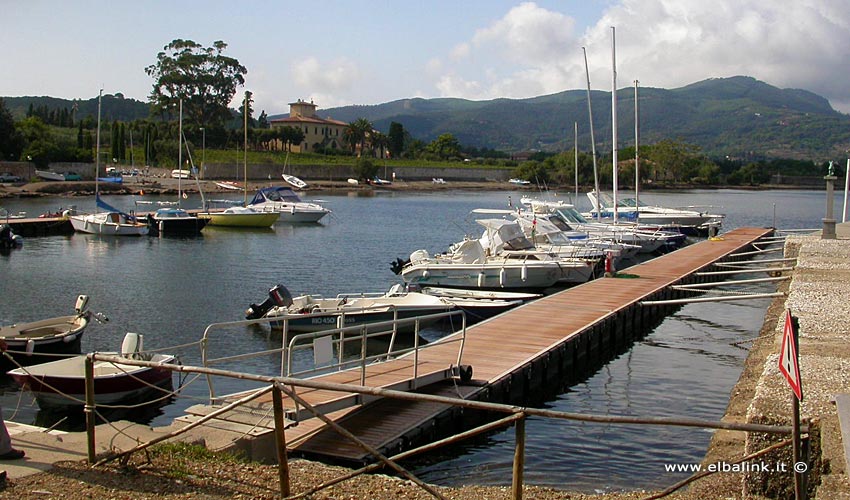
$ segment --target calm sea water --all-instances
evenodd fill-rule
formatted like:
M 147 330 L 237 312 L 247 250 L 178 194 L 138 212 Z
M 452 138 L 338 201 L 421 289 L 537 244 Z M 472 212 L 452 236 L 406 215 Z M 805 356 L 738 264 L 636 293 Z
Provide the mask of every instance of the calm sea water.
M 26 239 L 24 248 L 0 257 L 0 324 L 22 322 L 71 313 L 77 294 L 90 295 L 90 308 L 110 316 L 108 324 L 90 326 L 83 337 L 83 351 L 118 349 L 125 332 L 143 333 L 146 349 L 174 346 L 198 341 L 209 323 L 240 320 L 247 305 L 263 300 L 269 287 L 281 282 L 294 294 L 384 291 L 399 280 L 389 269 L 389 262 L 422 247 L 436 253 L 467 234 L 481 232 L 468 216 L 473 208 L 504 208 L 520 199 L 521 192 L 440 192 L 313 195 L 325 200 L 334 213 L 320 225 L 277 225 L 271 230 L 243 230 L 209 227 L 198 238 L 105 238 L 80 234 Z M 721 418 L 751 341 L 758 333 L 768 301 L 755 300 L 735 303 L 695 304 L 683 307 L 626 352 L 545 405 L 563 411 L 623 415 Z M 682 477 L 664 473 L 664 463 L 699 463 L 712 433 L 696 429 L 570 423 L 531 419 L 527 425 L 527 483 L 582 490 L 612 490 L 664 486 Z M 747 226 L 773 226 L 785 229 L 820 227 L 826 204 L 823 191 L 719 191 L 648 192 L 641 195 L 642 201 L 670 206 L 708 206 L 727 215 L 724 230 Z M 424 480 L 439 484 L 509 484 L 514 437 L 510 429 L 416 462 L 412 467 Z M 214 354 L 252 352 L 279 347 L 279 339 L 269 338 L 263 328 L 238 328 L 214 336 Z M 30 395 L 18 391 L 11 380 L 0 380 L 5 417 L 28 424 L 56 417 L 42 415 Z M 153 425 L 164 425 L 193 404 L 206 401 L 207 387 L 203 381 L 188 379 L 181 397 L 148 416 Z M 12 212 L 27 211 L 31 216 L 75 203 L 81 210 L 93 209 L 93 200 L 84 198 L 0 199 L 0 205 Z M 278 374 L 279 357 L 271 355 L 221 367 L 263 374 Z M 185 364 L 199 364 L 199 349 L 194 346 L 177 351 Z M 249 388 L 243 381 L 216 383 L 218 394 Z M 132 210 L 132 197 L 106 197 L 108 203 Z M 835 195 L 836 214 L 840 214 L 842 193 Z M 189 198 L 183 207 L 199 206 L 199 200 Z M 590 208 L 582 198 L 580 208 Z

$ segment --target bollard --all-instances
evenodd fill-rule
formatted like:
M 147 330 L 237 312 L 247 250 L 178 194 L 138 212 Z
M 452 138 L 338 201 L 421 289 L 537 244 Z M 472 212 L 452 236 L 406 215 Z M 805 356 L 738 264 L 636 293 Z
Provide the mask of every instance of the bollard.
M 829 165 L 828 175 L 824 177 L 826 181 L 827 196 L 826 215 L 822 220 L 823 225 L 821 239 L 836 239 L 836 221 L 833 216 L 833 204 L 834 182 L 837 178 L 834 174 L 834 169 L 833 162 L 830 160 Z

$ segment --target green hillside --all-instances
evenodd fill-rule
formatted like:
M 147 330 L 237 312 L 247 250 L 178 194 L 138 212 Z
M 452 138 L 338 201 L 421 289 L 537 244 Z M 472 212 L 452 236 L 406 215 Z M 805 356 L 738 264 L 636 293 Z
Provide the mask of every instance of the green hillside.
M 697 145 L 710 156 L 747 159 L 769 158 L 826 159 L 844 156 L 850 145 L 850 116 L 834 111 L 826 99 L 805 90 L 781 89 L 749 77 L 707 79 L 678 89 L 639 88 L 641 144 L 649 144 L 668 139 Z M 376 105 L 319 109 L 319 115 L 347 122 L 366 117 L 380 131 L 387 133 L 391 122 L 399 122 L 414 138 L 429 142 L 444 133 L 451 133 L 465 146 L 494 149 L 510 152 L 533 150 L 558 151 L 573 149 L 573 124 L 578 123 L 580 150 L 591 151 L 586 90 L 571 90 L 555 94 L 523 99 L 501 99 L 478 101 L 450 98 L 423 99 L 419 98 L 404 99 Z M 46 97 L 6 97 L 5 104 L 17 119 L 23 118 L 29 107 L 69 108 L 77 102 L 77 120 L 96 115 L 97 97 L 75 101 Z M 592 91 L 592 102 L 597 151 L 611 151 L 611 92 Z M 103 96 L 103 115 L 105 120 L 131 120 L 149 117 L 149 104 L 116 95 Z M 618 91 L 618 140 L 620 149 L 634 143 L 634 88 L 623 88 Z M 273 115 L 269 119 L 285 116 Z
M 677 89 L 639 88 L 641 143 L 646 144 L 666 139 L 674 139 L 698 145 L 708 154 L 743 158 L 776 157 L 809 159 L 826 158 L 850 149 L 850 116 L 834 111 L 826 99 L 805 90 L 777 88 L 749 77 L 708 79 Z M 319 110 L 319 115 L 349 122 L 361 117 L 371 120 L 376 128 L 386 132 L 391 121 L 400 122 L 415 137 L 427 142 L 446 132 L 452 133 L 465 145 L 512 151 L 535 149 L 557 151 L 573 148 L 574 122 L 579 124 L 579 149 L 590 151 L 586 90 L 571 90 L 555 94 L 525 99 L 500 99 L 485 101 L 471 101 L 460 99 L 406 99 L 373 106 L 351 106 Z M 597 151 L 611 150 L 611 92 L 593 91 L 591 95 Z M 618 140 L 621 148 L 634 142 L 634 88 L 623 88 L 618 91 Z

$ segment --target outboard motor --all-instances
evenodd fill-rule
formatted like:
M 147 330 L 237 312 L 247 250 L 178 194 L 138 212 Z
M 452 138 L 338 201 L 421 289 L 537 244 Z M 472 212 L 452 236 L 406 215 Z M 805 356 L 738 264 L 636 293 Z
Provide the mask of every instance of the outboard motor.
M 398 257 L 396 260 L 390 263 L 391 270 L 397 275 L 401 274 L 402 271 L 405 265 L 409 264 L 411 260 L 404 260 Z
M 251 304 L 245 313 L 248 320 L 261 318 L 270 310 L 274 307 L 287 307 L 293 304 L 292 297 L 288 289 L 279 284 L 270 289 L 268 293 L 268 298 L 260 304 Z

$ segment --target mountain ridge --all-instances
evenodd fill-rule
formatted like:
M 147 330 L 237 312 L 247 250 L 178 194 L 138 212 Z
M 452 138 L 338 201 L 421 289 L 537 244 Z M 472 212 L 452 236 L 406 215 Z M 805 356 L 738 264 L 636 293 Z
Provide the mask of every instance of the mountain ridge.
M 736 76 L 725 78 L 711 78 L 673 89 L 638 87 L 641 144 L 650 144 L 665 140 L 675 140 L 699 146 L 707 155 L 740 158 L 788 158 L 821 160 L 843 157 L 850 148 L 850 116 L 834 110 L 824 97 L 802 89 L 781 89 L 748 76 Z M 414 138 L 429 142 L 444 133 L 451 133 L 464 145 L 512 152 L 534 150 L 557 152 L 573 149 L 574 123 L 579 125 L 579 150 L 591 150 L 586 90 L 568 90 L 557 93 L 520 99 L 505 98 L 477 101 L 458 98 L 406 98 L 373 105 L 352 105 L 318 110 L 317 115 L 347 122 L 366 117 L 377 130 L 387 133 L 391 121 L 399 122 Z M 591 99 L 597 152 L 611 149 L 611 92 L 592 90 Z M 634 144 L 634 88 L 618 88 L 618 146 L 622 148 Z M 124 120 L 147 117 L 150 105 L 116 94 L 104 97 L 104 117 Z M 97 100 L 71 100 L 42 97 L 6 97 L 6 106 L 19 119 L 32 101 L 49 99 L 51 103 L 79 103 L 78 118 Z M 289 114 L 269 115 L 270 120 Z

